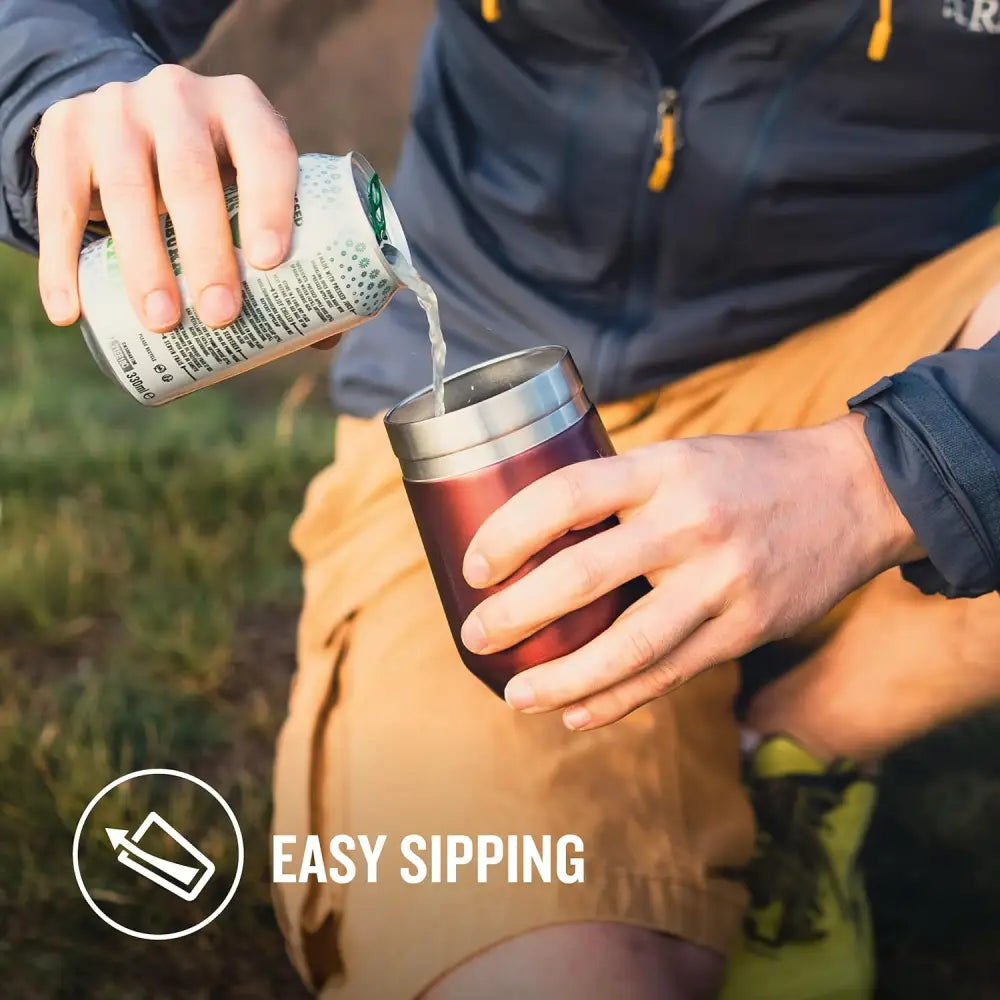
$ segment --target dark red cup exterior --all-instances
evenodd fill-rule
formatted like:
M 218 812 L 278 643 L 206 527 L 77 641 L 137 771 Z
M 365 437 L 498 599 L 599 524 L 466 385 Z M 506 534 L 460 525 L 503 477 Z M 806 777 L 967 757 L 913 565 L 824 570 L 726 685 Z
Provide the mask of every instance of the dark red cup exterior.
M 476 591 L 465 582 L 461 568 L 469 542 L 487 517 L 521 489 L 547 474 L 570 464 L 613 455 L 614 449 L 596 409 L 591 407 L 576 423 L 539 445 L 475 471 L 444 480 L 406 481 L 405 487 L 456 646 L 466 667 L 502 698 L 506 683 L 518 672 L 576 651 L 607 629 L 631 604 L 650 589 L 644 578 L 637 579 L 558 619 L 511 648 L 485 655 L 474 654 L 461 643 L 460 630 L 467 616 L 483 599 L 516 581 L 558 551 L 617 524 L 615 517 L 588 528 L 569 532 L 532 557 L 524 567 L 498 586 Z

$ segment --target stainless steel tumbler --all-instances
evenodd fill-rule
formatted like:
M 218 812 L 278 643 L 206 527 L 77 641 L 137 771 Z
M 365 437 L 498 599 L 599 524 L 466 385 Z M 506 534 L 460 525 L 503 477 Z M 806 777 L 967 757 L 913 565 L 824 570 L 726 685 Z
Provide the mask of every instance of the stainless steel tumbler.
M 501 696 L 508 680 L 517 672 L 575 651 L 602 632 L 649 587 L 644 579 L 635 580 L 546 626 L 511 648 L 487 655 L 474 654 L 463 646 L 459 633 L 466 616 L 489 595 L 515 581 L 556 552 L 617 523 L 615 518 L 569 533 L 547 546 L 509 579 L 493 588 L 477 591 L 466 584 L 461 570 L 468 543 L 489 515 L 528 484 L 565 465 L 615 454 L 599 415 L 587 397 L 579 374 L 566 348 L 550 346 L 510 354 L 456 374 L 445 381 L 446 414 L 436 417 L 430 387 L 397 404 L 385 417 L 387 432 L 400 465 L 410 503 L 457 648 L 467 668 Z

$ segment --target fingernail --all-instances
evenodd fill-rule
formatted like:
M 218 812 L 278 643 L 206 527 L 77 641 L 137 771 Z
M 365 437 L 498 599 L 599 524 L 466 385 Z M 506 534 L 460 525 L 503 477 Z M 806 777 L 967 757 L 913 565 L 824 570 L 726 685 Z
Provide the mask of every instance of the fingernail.
M 484 587 L 489 583 L 491 572 L 489 563 L 482 554 L 474 553 L 466 556 L 463 571 L 464 576 L 469 585 L 475 587 Z
M 57 289 L 46 292 L 45 297 L 46 310 L 51 320 L 64 322 L 70 320 L 73 314 L 73 306 L 71 298 L 64 289 Z
M 143 305 L 146 323 L 152 328 L 161 328 L 173 326 L 177 321 L 178 317 L 177 308 L 172 298 L 165 290 L 157 289 L 146 295 Z
M 535 703 L 535 695 L 529 683 L 518 677 L 514 677 L 508 683 L 505 689 L 504 696 L 506 701 L 511 708 L 518 710 L 522 710 L 532 707 Z
M 566 727 L 571 730 L 577 730 L 583 728 L 589 724 L 591 720 L 591 714 L 587 709 L 580 706 L 576 706 L 566 711 L 563 715 L 563 722 Z
M 225 325 L 233 321 L 238 313 L 236 298 L 228 287 L 220 284 L 216 284 L 206 287 L 199 296 L 197 311 L 203 322 L 218 326 Z
M 283 242 L 277 233 L 271 230 L 265 230 L 255 236 L 251 245 L 249 257 L 254 265 L 261 268 L 271 268 L 282 262 L 284 255 L 284 249 Z
M 474 612 L 467 618 L 462 627 L 461 636 L 464 645 L 473 653 L 479 653 L 487 648 L 487 636 L 481 620 Z

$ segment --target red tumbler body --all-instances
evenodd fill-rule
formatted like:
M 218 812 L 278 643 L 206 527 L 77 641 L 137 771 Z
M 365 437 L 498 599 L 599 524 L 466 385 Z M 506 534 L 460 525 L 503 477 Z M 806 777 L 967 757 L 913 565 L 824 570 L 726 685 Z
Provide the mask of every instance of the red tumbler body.
M 457 648 L 467 668 L 501 697 L 508 680 L 520 671 L 575 651 L 608 628 L 630 604 L 649 589 L 645 579 L 636 580 L 553 622 L 511 648 L 486 655 L 473 654 L 462 643 L 459 632 L 466 617 L 486 597 L 516 580 L 558 551 L 616 524 L 614 517 L 585 529 L 573 531 L 551 543 L 504 583 L 484 590 L 475 590 L 466 583 L 461 571 L 468 543 L 488 516 L 528 484 L 566 465 L 615 454 L 597 411 L 591 407 L 575 424 L 541 444 L 489 466 L 451 479 L 404 483 Z

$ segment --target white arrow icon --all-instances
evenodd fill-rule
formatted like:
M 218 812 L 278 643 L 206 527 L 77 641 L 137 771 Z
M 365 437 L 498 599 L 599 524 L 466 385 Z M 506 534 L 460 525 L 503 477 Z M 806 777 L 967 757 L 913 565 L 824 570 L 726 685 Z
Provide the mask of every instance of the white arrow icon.
M 105 828 L 113 848 L 118 852 L 117 861 L 174 894 L 188 901 L 195 900 L 216 870 L 213 862 L 200 851 L 172 826 L 155 812 L 150 812 L 134 833 L 130 835 L 127 829 Z M 199 864 L 193 866 L 167 860 L 142 849 L 138 843 L 154 824 L 158 826 Z

